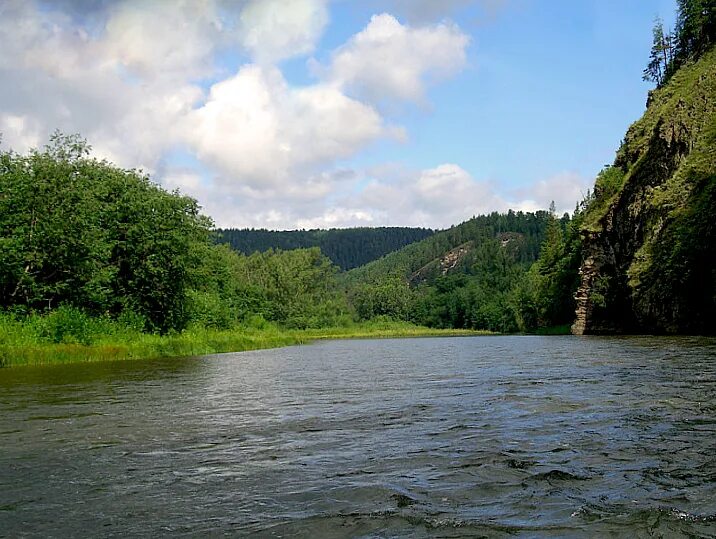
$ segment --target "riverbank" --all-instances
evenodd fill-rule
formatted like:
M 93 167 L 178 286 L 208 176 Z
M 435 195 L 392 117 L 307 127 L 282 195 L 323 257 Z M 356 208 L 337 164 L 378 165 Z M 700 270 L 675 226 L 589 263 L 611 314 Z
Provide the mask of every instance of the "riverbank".
M 179 357 L 274 348 L 293 345 L 306 344 L 317 340 L 336 339 L 484 335 L 490 332 L 480 331 L 426 328 L 403 322 L 383 321 L 358 323 L 343 327 L 298 330 L 282 328 L 266 323 L 236 327 L 230 330 L 220 330 L 197 327 L 169 335 L 147 334 L 130 328 L 96 322 L 97 327 L 71 331 L 59 336 L 43 327 L 6 318 L 0 320 L 0 367 L 82 362 L 151 359 L 163 357 Z

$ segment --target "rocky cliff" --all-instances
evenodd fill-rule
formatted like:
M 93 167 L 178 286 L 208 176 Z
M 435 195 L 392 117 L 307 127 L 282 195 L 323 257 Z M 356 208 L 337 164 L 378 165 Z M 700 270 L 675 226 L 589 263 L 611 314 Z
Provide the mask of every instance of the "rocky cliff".
M 581 284 L 577 293 L 577 317 L 572 329 L 577 334 L 630 333 L 716 333 L 716 180 L 716 50 L 711 50 L 698 61 L 683 66 L 668 83 L 650 94 L 645 115 L 630 127 L 618 151 L 614 164 L 600 173 L 595 186 L 594 197 L 587 210 L 582 231 L 584 260 L 580 270 Z

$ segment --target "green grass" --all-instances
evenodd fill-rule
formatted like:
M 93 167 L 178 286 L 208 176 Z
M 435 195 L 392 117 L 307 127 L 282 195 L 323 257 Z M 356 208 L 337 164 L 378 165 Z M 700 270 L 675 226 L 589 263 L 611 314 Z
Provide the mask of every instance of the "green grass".
M 194 327 L 179 333 L 166 335 L 148 334 L 115 321 L 88 317 L 76 311 L 50 315 L 19 318 L 0 313 L 0 367 L 98 361 L 148 359 L 163 357 L 197 356 L 218 353 L 264 349 L 308 343 L 315 340 L 330 339 L 473 335 L 488 333 L 468 330 L 443 330 L 421 327 L 406 323 L 383 320 L 330 328 L 298 330 L 286 330 L 263 321 L 226 330 Z
M 296 337 L 309 341 L 331 339 L 387 338 L 409 337 L 491 335 L 492 332 L 481 330 L 453 329 L 440 329 L 418 326 L 405 322 L 383 321 L 370 321 L 346 327 L 339 327 L 301 330 L 293 333 Z

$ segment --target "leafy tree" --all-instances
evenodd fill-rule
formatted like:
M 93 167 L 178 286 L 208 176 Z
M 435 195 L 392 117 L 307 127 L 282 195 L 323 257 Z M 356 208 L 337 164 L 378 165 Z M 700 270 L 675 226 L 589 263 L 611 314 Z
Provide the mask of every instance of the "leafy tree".
M 259 314 L 267 320 L 298 328 L 319 327 L 330 325 L 348 313 L 348 307 L 343 296 L 338 292 L 335 276 L 337 270 L 317 248 L 286 251 L 270 251 L 239 257 L 236 271 L 237 289 L 239 296 L 238 303 L 244 315 Z
M 413 305 L 413 295 L 406 280 L 398 276 L 392 276 L 378 283 L 363 283 L 351 291 L 350 300 L 359 319 L 366 320 L 380 316 L 404 321 L 410 317 Z
M 196 200 L 164 191 L 139 172 L 120 169 L 104 161 L 88 158 L 90 148 L 80 136 L 55 133 L 43 151 L 34 150 L 25 156 L 9 152 L 0 152 L 0 295 L 3 307 L 31 310 L 49 310 L 64 304 L 80 307 L 93 313 L 118 315 L 125 310 L 134 311 L 146 319 L 151 329 L 163 331 L 182 328 L 187 321 L 186 297 L 191 269 L 199 264 L 196 247 L 207 243 L 211 220 L 200 215 Z

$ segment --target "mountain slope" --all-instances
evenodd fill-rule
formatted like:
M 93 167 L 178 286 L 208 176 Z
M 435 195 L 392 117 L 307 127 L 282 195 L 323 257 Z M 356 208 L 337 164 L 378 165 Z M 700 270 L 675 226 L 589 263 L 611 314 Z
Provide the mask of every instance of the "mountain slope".
M 272 231 L 261 229 L 218 229 L 218 242 L 227 243 L 234 249 L 245 254 L 273 249 L 289 250 L 303 248 L 318 247 L 335 264 L 345 271 L 368 263 L 398 249 L 432 235 L 433 231 L 429 229 L 404 227 L 382 227 L 370 228 L 363 227 L 359 228 L 318 230 Z
M 618 152 L 613 166 L 601 172 L 595 187 L 595 199 L 589 206 L 582 231 L 584 260 L 581 269 L 581 283 L 577 296 L 577 317 L 572 331 L 577 334 L 626 332 L 669 333 L 714 333 L 712 322 L 716 317 L 716 152 L 716 50 L 712 49 L 698 60 L 682 66 L 665 85 L 651 93 L 645 115 L 630 127 Z
M 514 332 L 524 325 L 518 308 L 519 298 L 516 290 L 536 259 L 545 240 L 547 228 L 554 225 L 561 230 L 569 221 L 568 215 L 560 222 L 547 212 L 527 213 L 510 211 L 506 214 L 495 213 L 474 218 L 343 275 L 343 281 L 350 301 L 360 319 L 370 319 L 380 316 L 406 320 L 431 327 L 484 329 L 502 332 Z
M 362 281 L 366 282 L 382 280 L 387 275 L 399 276 L 415 284 L 427 281 L 433 281 L 436 277 L 461 268 L 474 262 L 470 254 L 475 252 L 476 247 L 488 242 L 498 242 L 501 247 L 510 252 L 517 263 L 530 263 L 537 259 L 549 216 L 548 212 L 540 211 L 533 213 L 515 212 L 511 210 L 505 214 L 494 213 L 473 218 L 449 229 L 439 232 L 428 238 L 405 247 L 378 260 L 352 270 L 347 274 L 347 279 L 352 282 Z

